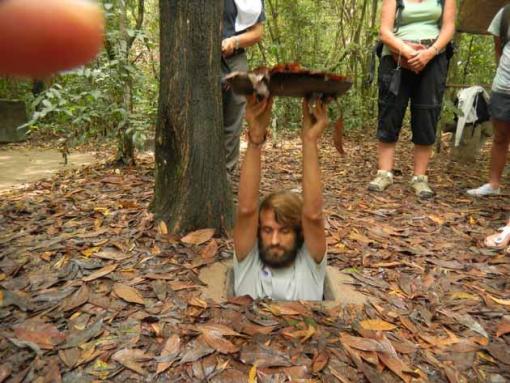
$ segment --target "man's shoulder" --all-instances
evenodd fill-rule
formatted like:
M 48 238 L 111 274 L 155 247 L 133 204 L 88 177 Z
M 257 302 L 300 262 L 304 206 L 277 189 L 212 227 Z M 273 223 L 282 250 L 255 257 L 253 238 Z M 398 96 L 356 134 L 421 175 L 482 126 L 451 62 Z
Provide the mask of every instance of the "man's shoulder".
M 326 251 L 322 260 L 320 263 L 317 263 L 312 256 L 306 246 L 306 242 L 305 241 L 298 251 L 298 253 L 296 257 L 296 262 L 300 262 L 304 263 L 309 266 L 315 266 L 319 267 L 323 264 L 327 262 L 327 251 Z
M 242 261 L 238 261 L 237 257 L 234 250 L 233 258 L 234 262 L 234 267 L 240 268 L 241 267 L 247 267 L 248 264 L 251 267 L 258 265 L 262 264 L 261 263 L 259 255 L 258 243 L 256 242 L 252 249 L 251 249 L 247 255 Z

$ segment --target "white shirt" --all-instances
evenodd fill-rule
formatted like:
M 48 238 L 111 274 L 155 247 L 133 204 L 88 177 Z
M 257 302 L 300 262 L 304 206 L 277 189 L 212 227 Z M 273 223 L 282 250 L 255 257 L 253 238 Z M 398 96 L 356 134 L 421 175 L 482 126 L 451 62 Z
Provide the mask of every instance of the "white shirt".
M 510 94 L 510 41 L 503 49 L 502 55 L 500 59 L 499 65 L 497 69 L 496 75 L 493 82 L 492 90 L 499 93 Z M 500 26 L 502 22 L 503 9 L 501 9 L 492 21 L 488 29 L 488 32 L 495 36 L 499 37 L 500 33 Z
M 269 267 L 263 264 L 259 256 L 258 243 L 254 247 L 242 262 L 238 262 L 237 258 L 234 254 L 234 291 L 237 296 L 248 295 L 255 299 L 268 297 L 274 300 L 309 300 L 318 301 L 323 300 L 324 283 L 326 272 L 327 259 L 326 254 L 320 264 L 316 263 L 307 250 L 305 244 L 300 248 L 293 264 L 287 268 L 275 269 Z

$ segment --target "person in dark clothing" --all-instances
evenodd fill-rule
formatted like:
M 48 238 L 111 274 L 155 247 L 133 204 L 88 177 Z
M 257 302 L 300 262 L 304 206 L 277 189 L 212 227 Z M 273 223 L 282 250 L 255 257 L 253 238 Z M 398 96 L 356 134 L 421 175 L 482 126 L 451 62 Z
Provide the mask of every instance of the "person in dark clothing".
M 247 48 L 259 42 L 263 35 L 263 23 L 265 19 L 264 8 L 262 0 L 224 0 L 222 55 L 222 66 L 223 76 L 233 71 L 248 71 L 248 65 L 246 53 Z M 232 90 L 223 88 L 223 110 L 225 145 L 226 161 L 226 168 L 229 175 L 236 169 L 239 157 L 240 139 L 246 101 L 244 96 L 235 94 Z

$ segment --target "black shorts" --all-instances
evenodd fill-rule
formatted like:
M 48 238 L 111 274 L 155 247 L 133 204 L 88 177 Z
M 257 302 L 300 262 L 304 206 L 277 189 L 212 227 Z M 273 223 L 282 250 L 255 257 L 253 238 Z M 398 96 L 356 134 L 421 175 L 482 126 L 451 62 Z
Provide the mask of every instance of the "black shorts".
M 489 110 L 490 114 L 493 119 L 506 122 L 510 122 L 510 94 L 501 93 L 497 92 L 493 92 L 491 96 L 489 106 Z
M 396 143 L 398 139 L 406 109 L 411 100 L 411 115 L 412 143 L 419 145 L 433 145 L 436 138 L 436 127 L 441 111 L 448 69 L 448 60 L 444 52 L 430 61 L 423 71 L 418 74 L 405 69 L 401 69 L 401 83 L 396 97 L 389 89 L 393 73 L 396 67 L 396 63 L 391 55 L 382 57 L 379 68 L 379 110 L 377 136 L 380 141 L 388 143 Z

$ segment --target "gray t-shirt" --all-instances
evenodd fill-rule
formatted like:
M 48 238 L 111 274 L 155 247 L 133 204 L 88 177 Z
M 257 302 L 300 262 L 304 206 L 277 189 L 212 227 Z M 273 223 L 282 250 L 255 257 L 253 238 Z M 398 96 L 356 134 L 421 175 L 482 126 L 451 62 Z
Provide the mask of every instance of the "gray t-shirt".
M 253 299 L 269 297 L 274 300 L 309 300 L 318 301 L 323 300 L 324 281 L 326 272 L 327 256 L 325 256 L 320 264 L 317 264 L 309 254 L 304 244 L 297 254 L 294 264 L 287 268 L 281 269 L 273 269 L 263 264 L 259 256 L 258 244 L 256 244 L 245 259 L 241 262 L 237 262 L 237 258 L 234 254 L 234 271 L 235 283 L 234 288 L 236 296 L 245 295 L 250 295 Z
M 497 70 L 496 74 L 493 81 L 492 90 L 495 92 L 501 93 L 510 94 L 510 43 L 507 43 L 503 50 Z M 499 37 L 500 33 L 500 29 L 502 20 L 503 9 L 501 9 L 492 21 L 488 29 L 488 32 L 494 35 Z

